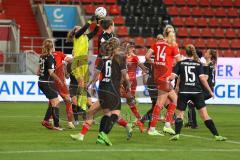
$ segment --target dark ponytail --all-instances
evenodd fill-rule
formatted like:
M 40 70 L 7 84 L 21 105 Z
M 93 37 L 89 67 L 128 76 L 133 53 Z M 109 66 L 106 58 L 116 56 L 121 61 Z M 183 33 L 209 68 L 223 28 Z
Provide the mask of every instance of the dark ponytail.
M 193 59 L 198 62 L 200 62 L 200 61 L 195 48 L 194 45 L 190 44 L 188 44 L 185 49 L 186 49 L 186 53 L 188 57 L 192 57 L 193 55 Z

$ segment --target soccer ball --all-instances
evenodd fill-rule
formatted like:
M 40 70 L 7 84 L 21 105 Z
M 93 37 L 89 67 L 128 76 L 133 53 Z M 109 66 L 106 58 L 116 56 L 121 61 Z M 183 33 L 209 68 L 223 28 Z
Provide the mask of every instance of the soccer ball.
M 95 15 L 99 17 L 100 18 L 105 18 L 107 14 L 107 12 L 105 8 L 103 7 L 98 7 L 97 9 L 96 7 L 95 14 Z

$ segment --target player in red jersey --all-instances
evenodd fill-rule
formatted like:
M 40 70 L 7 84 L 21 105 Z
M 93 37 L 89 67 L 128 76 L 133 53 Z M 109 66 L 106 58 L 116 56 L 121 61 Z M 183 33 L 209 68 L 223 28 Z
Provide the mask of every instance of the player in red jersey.
M 175 33 L 173 27 L 169 25 L 168 24 L 164 30 L 165 40 L 163 37 L 159 36 L 157 37 L 157 41 L 148 51 L 145 57 L 148 62 L 153 64 L 154 66 L 154 80 L 157 86 L 158 90 L 158 96 L 156 104 L 154 107 L 152 115 L 152 119 L 150 123 L 150 127 L 148 131 L 149 136 L 150 135 L 164 135 L 160 133 L 155 129 L 158 119 L 158 117 L 163 107 L 168 99 L 173 103 L 169 103 L 168 111 L 169 109 L 166 119 L 167 121 L 171 121 L 171 117 L 173 116 L 177 101 L 177 96 L 172 86 L 169 82 L 167 78 L 171 76 L 173 65 L 174 58 L 177 62 L 180 61 L 180 56 L 178 46 L 176 43 Z M 164 127 L 164 131 L 174 135 L 175 131 L 171 128 L 171 122 L 166 122 Z M 151 60 L 152 53 L 153 55 L 154 53 L 155 57 L 154 61 Z

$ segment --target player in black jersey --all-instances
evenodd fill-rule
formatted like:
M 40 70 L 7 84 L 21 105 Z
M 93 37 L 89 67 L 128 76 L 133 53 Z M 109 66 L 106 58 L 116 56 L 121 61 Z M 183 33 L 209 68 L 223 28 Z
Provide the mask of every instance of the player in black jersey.
M 178 140 L 180 135 L 181 130 L 183 123 L 183 119 L 185 108 L 186 110 L 187 103 L 190 99 L 195 105 L 195 106 L 199 111 L 200 116 L 201 118 L 204 122 L 206 126 L 211 132 L 214 136 L 215 140 L 219 141 L 223 141 L 227 139 L 226 138 L 219 135 L 217 130 L 212 119 L 209 116 L 206 107 L 204 99 L 203 92 L 201 84 L 205 87 L 211 96 L 213 98 L 214 94 L 209 86 L 203 71 L 203 68 L 196 53 L 195 47 L 192 45 L 187 45 L 186 49 L 187 59 L 179 62 L 177 63 L 171 76 L 169 79 L 170 81 L 180 76 L 180 81 L 178 98 L 177 103 L 177 118 L 175 121 L 175 129 L 176 135 L 169 139 L 172 140 Z
M 39 69 L 38 73 L 39 77 L 38 85 L 40 89 L 45 95 L 49 100 L 49 106 L 46 113 L 43 122 L 42 120 L 42 125 L 49 129 L 62 130 L 59 126 L 59 110 L 58 106 L 59 102 L 58 95 L 55 88 L 54 81 L 56 81 L 63 85 L 63 83 L 59 77 L 54 73 L 55 67 L 55 61 L 53 55 L 51 54 L 53 50 L 53 42 L 50 40 L 45 40 L 43 43 L 42 54 L 40 55 L 39 64 Z M 54 122 L 54 126 L 51 126 L 48 121 L 51 116 L 53 117 Z

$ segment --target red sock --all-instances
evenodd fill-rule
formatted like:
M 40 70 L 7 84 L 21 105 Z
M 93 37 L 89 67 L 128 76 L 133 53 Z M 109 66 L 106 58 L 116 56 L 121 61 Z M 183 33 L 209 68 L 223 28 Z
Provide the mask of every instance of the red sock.
M 138 120 L 139 119 L 141 118 L 141 117 L 139 113 L 136 105 L 131 105 L 130 108 L 132 112 Z
M 175 109 L 176 109 L 176 105 L 172 103 L 171 102 L 168 106 L 165 119 L 166 122 L 170 122 L 170 124 L 173 120 L 173 117 Z
M 158 119 L 159 116 L 161 111 L 162 107 L 158 105 L 155 105 L 153 110 L 152 117 L 152 121 L 150 123 L 150 127 L 156 127 L 156 126 Z
M 68 121 L 71 122 L 73 121 L 73 115 L 72 106 L 70 102 L 66 102 L 65 105 L 66 103 L 66 110 Z
M 80 133 L 83 135 L 85 135 L 88 131 L 90 129 L 91 125 L 87 123 L 84 123 L 82 127 L 82 129 Z
M 125 119 L 121 118 L 118 120 L 118 124 L 121 126 L 126 127 L 128 123 Z

